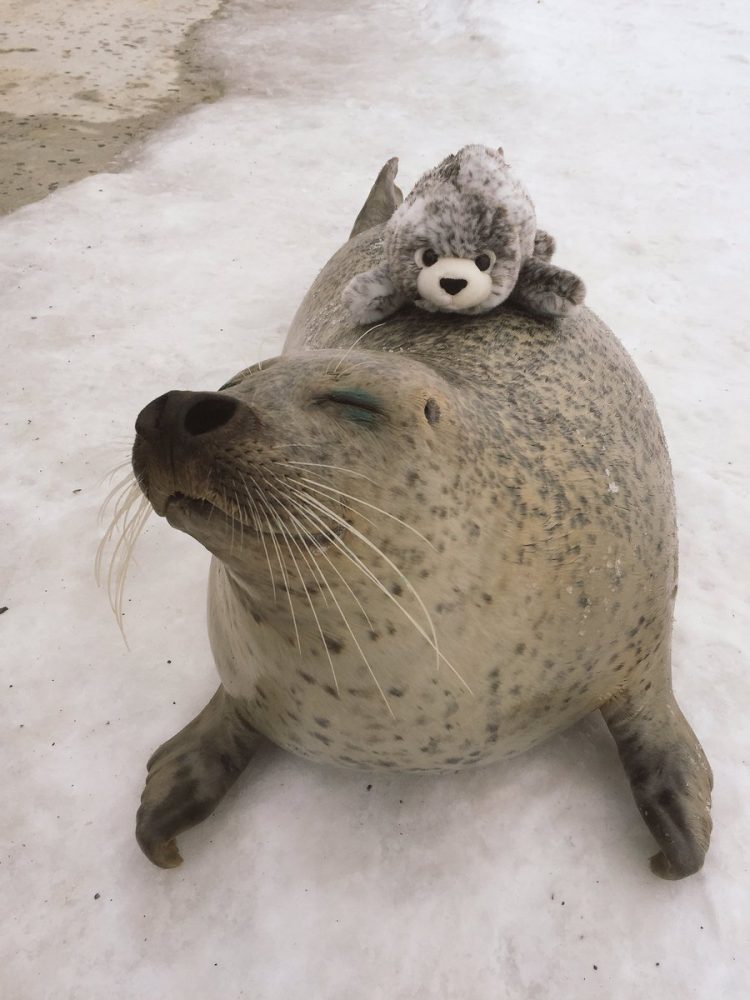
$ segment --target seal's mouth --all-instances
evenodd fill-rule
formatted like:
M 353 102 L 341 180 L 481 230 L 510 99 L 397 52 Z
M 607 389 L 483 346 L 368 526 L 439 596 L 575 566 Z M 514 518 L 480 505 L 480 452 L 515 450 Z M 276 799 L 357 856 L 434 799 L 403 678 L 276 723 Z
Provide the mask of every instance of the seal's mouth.
M 192 497 L 178 491 L 170 495 L 166 501 L 163 515 L 171 526 L 184 529 L 185 521 L 196 520 L 200 522 L 224 525 L 238 538 L 248 535 L 260 538 L 271 536 L 279 539 L 290 538 L 308 543 L 312 542 L 319 547 L 326 546 L 343 537 L 345 530 L 344 525 L 332 525 L 330 529 L 316 532 L 310 531 L 303 536 L 298 534 L 286 527 L 279 531 L 258 529 L 257 522 L 250 518 L 242 519 L 229 513 L 214 503 L 205 498 Z

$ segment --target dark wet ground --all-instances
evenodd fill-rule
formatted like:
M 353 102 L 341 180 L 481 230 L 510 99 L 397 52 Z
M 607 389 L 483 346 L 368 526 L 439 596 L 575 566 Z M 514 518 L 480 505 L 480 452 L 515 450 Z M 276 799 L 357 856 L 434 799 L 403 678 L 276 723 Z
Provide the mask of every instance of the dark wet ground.
M 150 102 L 149 112 L 102 121 L 100 115 L 92 114 L 92 121 L 80 115 L 60 113 L 16 114 L 0 111 L 0 216 L 27 204 L 41 199 L 53 191 L 96 172 L 120 170 L 126 161 L 122 154 L 125 150 L 141 142 L 167 121 L 202 103 L 209 103 L 221 97 L 223 90 L 218 74 L 199 55 L 199 38 L 210 18 L 192 23 L 173 53 L 179 64 L 178 79 L 168 87 L 165 95 Z M 95 104 L 101 99 L 96 89 L 78 95 Z

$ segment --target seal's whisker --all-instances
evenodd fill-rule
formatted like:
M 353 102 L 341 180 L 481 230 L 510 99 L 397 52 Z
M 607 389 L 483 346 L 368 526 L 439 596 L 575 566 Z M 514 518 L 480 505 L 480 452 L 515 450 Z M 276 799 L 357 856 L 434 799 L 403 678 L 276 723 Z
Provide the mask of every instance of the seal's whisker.
M 230 516 L 231 522 L 230 551 L 230 556 L 234 553 L 235 539 L 235 518 Z M 226 488 L 222 488 L 223 504 L 225 511 L 229 512 L 231 509 L 228 498 Z
M 115 466 L 103 475 L 101 477 L 96 483 L 97 487 L 100 487 L 111 480 L 118 472 L 127 467 L 131 467 L 131 459 L 129 458 Z M 117 489 L 132 476 L 132 469 L 130 469 L 129 474 L 114 487 L 114 491 Z
M 330 526 L 325 523 L 320 516 L 301 503 L 298 503 L 298 512 L 312 522 L 317 529 L 329 536 L 332 543 L 383 592 L 390 598 L 414 626 L 417 630 L 430 644 L 434 648 L 429 636 L 413 617 L 387 589 L 366 563 L 353 553 L 350 548 L 332 533 Z M 303 501 L 314 500 L 294 491 Z M 325 510 L 324 513 L 335 517 L 332 511 Z M 345 521 L 340 522 L 347 528 L 351 526 Z
M 395 719 L 395 715 L 379 681 L 361 646 L 350 624 L 344 611 L 336 597 L 327 579 L 324 576 L 324 581 L 332 600 L 364 663 L 374 683 L 386 706 L 391 717 Z M 337 685 L 336 690 L 339 690 Z
M 347 589 L 363 615 L 369 629 L 373 630 L 372 622 L 361 602 L 349 584 L 335 565 L 323 550 L 319 548 L 318 552 L 326 560 L 337 575 L 346 589 Z M 310 531 L 303 525 L 298 520 L 279 499 L 279 501 L 300 531 L 308 535 L 315 545 L 315 542 Z M 316 559 L 312 556 L 316 566 L 323 577 L 323 581 L 328 587 L 328 581 L 322 573 Z M 274 491 L 277 497 L 279 497 L 278 491 Z M 298 507 L 298 512 L 302 513 L 302 509 Z
M 135 545 L 151 511 L 151 507 L 131 473 L 110 492 L 101 512 L 120 490 L 110 523 L 97 548 L 94 563 L 95 579 L 100 587 L 103 583 L 103 567 L 106 551 L 118 529 L 120 535 L 111 554 L 106 579 L 106 589 L 110 606 L 117 619 L 118 625 L 124 639 L 124 628 L 122 622 L 122 609 L 125 581 Z
M 408 588 L 419 604 L 428 622 L 433 636 L 432 645 L 438 653 L 437 638 L 430 614 L 421 598 L 411 583 L 396 564 L 373 542 L 365 535 L 325 504 L 308 493 L 297 493 L 303 499 L 317 508 L 320 512 L 329 517 L 351 532 L 367 545 L 391 567 L 407 585 Z
M 293 519 L 293 516 L 283 501 L 284 497 L 264 475 L 262 479 L 272 493 L 283 510 Z M 322 573 L 316 561 L 313 566 L 307 559 L 305 560 L 311 573 L 317 584 L 323 584 Z M 328 602 L 324 591 L 320 591 L 326 606 Z M 284 483 L 274 476 L 274 483 Z M 305 542 L 305 548 L 308 548 Z M 317 574 L 320 574 L 320 579 Z
M 291 592 L 286 571 L 279 547 L 267 513 L 275 514 L 263 495 L 260 495 L 258 499 L 264 510 L 264 515 L 268 526 L 270 538 L 275 550 L 286 592 L 291 613 L 293 626 L 300 655 L 302 654 L 301 642 L 292 600 Z
M 305 448 L 319 451 L 321 446 L 330 443 L 334 443 L 330 438 L 325 440 L 318 441 L 314 444 L 308 444 L 292 442 L 285 442 L 265 448 L 265 450 L 269 452 L 289 448 Z
M 131 471 L 116 484 L 111 488 L 101 505 L 98 514 L 98 520 L 101 522 L 108 508 L 117 495 L 113 513 L 113 517 L 116 517 L 120 508 L 125 502 L 132 490 L 136 495 L 141 492 L 140 488 Z
M 317 627 L 320 637 L 321 644 L 325 652 L 331 669 L 335 689 L 338 695 L 340 690 L 336 673 L 330 653 L 321 624 L 309 591 L 305 583 L 301 572 L 287 540 L 287 546 L 289 550 L 303 588 Z M 312 569 L 310 563 L 300 547 L 297 541 L 293 536 L 289 536 L 294 543 L 301 555 L 313 574 L 313 577 L 317 580 L 316 575 Z M 322 583 L 328 587 L 327 579 L 321 573 Z M 293 520 L 293 517 L 285 506 L 281 504 L 282 507 Z M 311 553 L 310 557 L 315 561 Z M 303 542 L 307 550 L 307 545 Z M 320 574 L 320 569 L 318 566 L 318 571 Z
M 244 532 L 245 524 L 243 516 L 243 510 L 240 504 L 239 498 L 236 490 L 233 490 L 237 512 L 238 519 L 240 524 L 240 549 L 244 548 Z
M 377 546 L 361 532 L 344 519 L 313 497 L 293 490 L 299 497 L 316 508 L 346 529 L 350 531 L 378 555 L 396 572 L 417 601 L 427 620 L 432 636 L 428 634 L 366 565 L 340 538 L 332 538 L 333 544 L 346 553 L 350 558 L 379 588 L 402 612 L 411 622 L 420 635 L 427 641 L 436 654 L 438 670 L 441 659 L 445 663 L 467 690 L 473 694 L 472 690 L 460 673 L 439 649 L 436 632 L 433 621 L 422 599 L 410 581 L 394 562 Z
M 103 536 L 97 549 L 95 560 L 95 572 L 97 583 L 101 583 L 101 570 L 106 548 L 119 528 L 121 537 L 127 527 L 132 508 L 136 502 L 140 492 L 133 482 L 123 493 L 119 500 L 108 527 Z
M 138 514 L 133 518 L 127 538 L 127 544 L 125 554 L 118 571 L 118 576 L 115 599 L 115 611 L 117 619 L 123 638 L 125 637 L 124 626 L 122 622 L 123 614 L 125 584 L 129 567 L 134 553 L 136 543 L 151 512 L 151 508 L 144 496 Z M 126 538 L 124 533 L 120 541 Z
M 350 376 L 359 369 L 367 367 L 367 362 L 361 361 L 357 363 L 349 366 L 348 366 L 345 372 L 341 373 L 343 377 L 344 376 Z
M 330 486 L 319 481 L 305 477 L 301 477 L 301 481 L 308 484 L 312 484 L 339 496 L 343 496 L 350 500 L 363 505 L 397 522 L 415 534 L 435 551 L 437 550 L 433 543 L 409 523 L 374 504 Z M 348 505 L 342 503 L 342 505 L 348 509 L 355 510 Z M 356 511 L 361 517 L 365 516 Z M 368 519 L 365 518 L 370 523 L 374 523 Z M 312 492 L 319 492 L 317 489 Z M 312 485 L 307 487 L 312 489 Z
M 346 350 L 333 370 L 333 374 L 338 374 L 341 366 L 349 355 L 364 338 L 366 336 L 375 329 L 385 324 L 382 322 L 370 327 L 363 332 Z M 331 374 L 330 369 L 327 369 L 326 374 Z
M 344 612 L 330 587 L 326 581 L 331 597 L 366 667 L 376 687 L 382 698 L 391 717 L 395 719 L 395 715 L 378 679 L 361 646 Z
M 288 463 L 279 463 L 291 466 L 307 466 L 328 469 L 346 473 L 366 480 L 374 485 L 378 485 L 374 481 L 365 475 L 356 471 L 332 465 L 328 465 L 320 463 L 289 461 Z
M 260 538 L 264 551 L 269 571 L 269 575 L 271 583 L 274 604 L 275 606 L 277 602 L 276 586 L 271 565 L 270 557 L 265 539 L 265 535 L 261 528 L 258 508 L 250 492 L 245 478 L 240 474 L 241 481 L 251 507 L 251 511 L 253 516 L 255 529 Z
M 122 620 L 124 591 L 127 574 L 136 543 L 151 512 L 151 507 L 145 496 L 141 495 L 139 504 L 133 509 L 139 493 L 136 483 L 132 485 L 137 488 L 129 487 L 127 502 L 120 501 L 121 506 L 104 535 L 98 547 L 95 559 L 95 573 L 98 585 L 102 586 L 102 568 L 105 552 L 115 532 L 119 528 L 120 534 L 110 558 L 106 579 L 106 589 L 110 606 L 116 618 L 119 629 L 127 647 L 127 641 Z

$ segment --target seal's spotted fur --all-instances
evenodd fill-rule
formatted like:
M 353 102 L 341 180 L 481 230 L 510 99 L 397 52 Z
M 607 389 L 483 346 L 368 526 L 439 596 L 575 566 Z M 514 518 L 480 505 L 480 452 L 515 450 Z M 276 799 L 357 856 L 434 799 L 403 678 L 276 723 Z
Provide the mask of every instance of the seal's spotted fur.
M 175 836 L 208 814 L 250 758 L 261 736 L 316 761 L 387 770 L 455 770 L 518 754 L 599 708 L 610 726 L 641 812 L 661 848 L 652 865 L 660 876 L 679 878 L 700 868 L 710 835 L 710 768 L 671 691 L 670 642 L 677 567 L 674 503 L 668 454 L 652 398 L 627 355 L 608 329 L 587 309 L 564 321 L 541 321 L 505 305 L 492 315 L 457 318 L 408 308 L 372 331 L 357 329 L 340 301 L 343 285 L 382 255 L 383 226 L 356 233 L 323 270 L 299 309 L 282 357 L 241 372 L 218 393 L 170 393 L 148 405 L 139 417 L 133 467 L 154 509 L 213 552 L 209 606 L 210 639 L 222 684 L 206 710 L 153 756 L 137 822 L 138 841 L 155 864 L 178 864 Z M 393 205 L 392 179 L 385 174 L 361 218 L 371 224 L 375 205 Z

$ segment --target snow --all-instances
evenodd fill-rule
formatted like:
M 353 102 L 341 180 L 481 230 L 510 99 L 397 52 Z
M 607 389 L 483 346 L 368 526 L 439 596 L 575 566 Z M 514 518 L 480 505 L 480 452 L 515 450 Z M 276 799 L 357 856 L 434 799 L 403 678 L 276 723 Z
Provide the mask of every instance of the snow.
M 0 861 L 2 996 L 27 999 L 108 997 L 419 1000 L 744 998 L 750 974 L 748 587 L 748 498 L 747 178 L 748 14 L 740 0 L 633 3 L 430 2 L 297 2 L 229 3 L 208 34 L 208 51 L 227 81 L 227 97 L 164 128 L 122 174 L 98 174 L 0 220 L 4 382 L 2 637 L 5 836 Z M 180 839 L 185 865 L 165 873 L 148 865 L 132 835 L 148 754 L 203 706 L 216 685 L 203 619 L 207 553 L 154 518 L 141 539 L 126 592 L 127 649 L 92 572 L 106 472 L 127 458 L 135 415 L 146 402 L 170 388 L 215 388 L 236 370 L 279 352 L 292 312 L 318 269 L 346 236 L 379 167 L 397 153 L 405 191 L 430 165 L 467 142 L 499 144 L 535 200 L 540 225 L 558 238 L 557 262 L 585 278 L 589 303 L 620 336 L 654 391 L 672 453 L 681 527 L 681 568 L 674 643 L 675 689 L 715 771 L 714 838 L 704 871 L 682 883 L 661 882 L 647 868 L 654 845 L 635 808 L 611 741 L 598 716 L 506 765 L 448 777 L 376 777 L 315 766 L 271 748 L 263 751 L 210 819 Z

